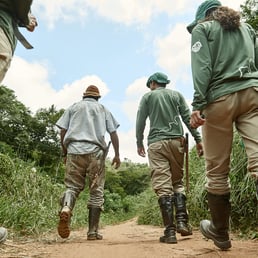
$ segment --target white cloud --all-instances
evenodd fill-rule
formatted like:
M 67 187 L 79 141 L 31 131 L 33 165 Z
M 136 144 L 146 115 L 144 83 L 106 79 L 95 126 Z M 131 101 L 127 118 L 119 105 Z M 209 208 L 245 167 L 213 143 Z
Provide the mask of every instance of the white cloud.
M 155 45 L 157 49 L 156 54 L 157 52 L 157 62 L 159 66 L 168 71 L 174 82 L 179 80 L 184 81 L 189 81 L 191 78 L 188 72 L 187 74 L 187 69 L 190 65 L 190 43 L 191 39 L 190 35 L 186 30 L 186 24 L 176 24 L 172 29 L 169 34 L 162 38 L 156 38 Z
M 92 11 L 98 15 L 112 21 L 128 25 L 137 24 L 148 24 L 155 14 L 166 13 L 171 16 L 180 13 L 185 12 L 187 6 L 189 7 L 194 1 L 189 4 L 189 1 L 185 0 L 176 1 L 166 0 L 130 0 L 132 1 L 124 0 L 65 0 L 67 1 L 59 0 L 38 0 L 33 3 L 32 10 L 49 23 L 49 27 L 53 27 L 60 19 L 67 22 L 81 21 Z
M 100 78 L 95 75 L 88 75 L 80 79 L 69 84 L 64 85 L 62 89 L 58 91 L 54 90 L 50 83 L 48 81 L 48 71 L 47 66 L 39 63 L 30 63 L 17 56 L 14 56 L 11 66 L 2 84 L 15 91 L 18 100 L 21 102 L 33 112 L 34 112 L 40 108 L 47 108 L 54 104 L 58 109 L 67 107 L 81 99 L 83 93 L 88 85 L 95 84 L 99 88 L 102 98 L 110 91 L 106 85 Z M 147 163 L 147 158 L 140 157 L 137 153 L 135 133 L 134 126 L 127 132 L 118 131 L 120 142 L 120 152 L 122 161 L 126 158 L 134 162 Z M 136 81 L 128 90 L 128 97 L 132 100 L 133 96 L 137 96 L 136 102 L 132 102 L 130 107 L 126 102 L 124 107 L 126 108 L 128 117 L 133 121 L 135 117 L 136 110 L 138 103 L 136 103 L 139 98 L 137 90 L 137 87 L 142 87 L 142 92 L 148 90 L 146 86 L 145 87 L 146 78 L 143 78 Z M 111 146 L 108 157 L 112 159 L 114 154 Z
M 105 96 L 109 91 L 107 86 L 97 75 L 88 75 L 69 84 L 64 85 L 62 89 L 58 91 L 54 89 L 48 80 L 48 67 L 41 63 L 30 63 L 17 56 L 14 56 L 9 70 L 2 84 L 6 85 L 14 91 L 19 101 L 20 101 L 33 112 L 37 111 L 40 108 L 47 108 L 54 104 L 58 109 L 65 108 L 76 102 L 82 98 L 83 93 L 87 87 L 92 84 L 96 85 L 99 89 L 101 96 Z

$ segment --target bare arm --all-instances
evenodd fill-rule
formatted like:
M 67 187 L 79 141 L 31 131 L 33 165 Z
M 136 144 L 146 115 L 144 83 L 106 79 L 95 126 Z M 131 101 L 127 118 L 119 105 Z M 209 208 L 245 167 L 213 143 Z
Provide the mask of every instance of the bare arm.
M 110 132 L 110 136 L 114 151 L 115 155 L 113 159 L 112 164 L 112 165 L 116 164 L 115 165 L 116 170 L 120 165 L 121 163 L 119 155 L 119 139 L 116 131 L 111 133 Z
M 64 156 L 65 155 L 67 155 L 67 148 L 65 146 L 63 140 L 64 142 L 65 133 L 66 135 L 67 130 L 62 128 L 60 132 L 61 144 Z

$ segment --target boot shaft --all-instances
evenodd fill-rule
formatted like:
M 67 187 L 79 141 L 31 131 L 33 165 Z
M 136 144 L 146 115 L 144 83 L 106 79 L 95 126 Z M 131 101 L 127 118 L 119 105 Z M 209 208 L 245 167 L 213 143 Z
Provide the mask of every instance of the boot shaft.
M 75 193 L 71 192 L 73 191 L 67 190 L 63 195 L 61 199 L 60 198 L 60 203 L 61 207 L 67 206 L 72 211 L 75 205 L 76 199 Z
M 95 207 L 89 207 L 89 213 L 88 222 L 89 226 L 87 235 L 87 239 L 90 240 L 101 240 L 103 237 L 98 232 L 100 216 L 101 212 L 101 208 Z
M 208 192 L 207 195 L 208 201 L 208 205 L 209 207 L 212 220 L 211 219 L 211 224 L 214 229 L 217 233 L 222 235 L 224 234 L 228 235 L 229 225 L 229 221 L 231 210 L 230 198 L 230 194 L 218 195 L 213 194 Z
M 173 200 L 171 196 L 163 196 L 158 199 L 159 204 L 161 213 L 163 221 L 165 227 L 169 226 L 173 226 L 173 214 L 174 216 L 173 207 Z
M 173 198 L 170 196 L 162 196 L 158 200 L 162 217 L 164 226 L 165 226 L 164 235 L 165 236 L 160 237 L 160 242 L 167 243 L 177 243 L 176 234 L 175 229 L 176 231 L 175 223 L 174 225 L 173 202 Z

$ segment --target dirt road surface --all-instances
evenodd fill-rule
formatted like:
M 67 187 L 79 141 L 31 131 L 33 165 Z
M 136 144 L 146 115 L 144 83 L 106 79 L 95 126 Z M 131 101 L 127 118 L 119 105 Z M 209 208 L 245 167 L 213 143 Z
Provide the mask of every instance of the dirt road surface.
M 87 241 L 86 236 L 86 229 L 76 231 L 72 231 L 70 237 L 66 240 L 61 239 L 56 233 L 47 236 L 43 236 L 39 239 L 28 239 L 21 241 L 15 241 L 8 239 L 5 243 L 0 245 L 0 257 L 3 258 L 91 258 L 173 258 L 182 257 L 187 258 L 191 257 L 206 258 L 213 258 L 218 257 L 229 258 L 233 257 L 238 258 L 258 258 L 258 240 L 241 241 L 232 235 L 232 248 L 228 251 L 221 251 L 215 247 L 211 240 L 206 241 L 198 230 L 194 231 L 193 235 L 189 237 L 182 237 L 177 234 L 178 244 L 169 244 L 159 243 L 159 237 L 163 232 L 163 228 L 143 225 L 137 225 L 136 219 L 133 219 L 121 224 L 103 227 L 100 231 L 105 239 L 96 241 Z

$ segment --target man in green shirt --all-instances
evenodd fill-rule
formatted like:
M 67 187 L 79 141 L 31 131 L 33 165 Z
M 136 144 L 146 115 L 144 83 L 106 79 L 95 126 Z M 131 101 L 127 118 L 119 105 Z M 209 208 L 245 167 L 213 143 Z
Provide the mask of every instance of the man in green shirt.
M 231 248 L 231 243 L 229 235 L 230 201 L 230 183 L 229 179 L 230 165 L 230 158 L 232 146 L 234 127 L 238 132 L 243 140 L 248 158 L 248 169 L 257 182 L 258 178 L 258 106 L 258 46 L 255 32 L 249 24 L 241 23 L 239 13 L 234 10 L 224 6 L 217 0 L 206 0 L 198 7 L 195 20 L 187 28 L 192 35 L 191 51 L 192 69 L 194 88 L 193 111 L 191 117 L 191 127 L 196 128 L 202 125 L 202 132 L 205 155 L 207 182 L 205 186 L 207 190 L 208 203 L 211 215 L 211 220 L 202 220 L 200 226 L 201 231 L 206 238 L 213 240 L 215 245 L 223 250 Z
M 147 82 L 147 86 L 151 91 L 145 94 L 142 98 L 138 110 L 136 124 L 137 151 L 140 156 L 145 157 L 145 150 L 143 142 L 146 119 L 149 118 L 150 122 L 150 128 L 148 136 L 148 157 L 151 170 L 151 174 L 152 186 L 156 194 L 157 194 L 164 225 L 165 227 L 164 236 L 160 237 L 160 242 L 169 243 L 177 243 L 176 235 L 176 231 L 183 236 L 193 235 L 191 228 L 188 224 L 188 215 L 186 207 L 186 199 L 183 181 L 184 154 L 185 144 L 184 133 L 181 118 L 196 141 L 197 152 L 200 157 L 203 153 L 200 133 L 195 129 L 191 128 L 190 123 L 190 111 L 183 96 L 177 91 L 166 89 L 166 85 L 170 82 L 165 74 L 158 72 L 150 76 Z M 173 211 L 175 205 L 176 217 L 176 225 L 175 225 Z

